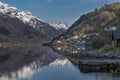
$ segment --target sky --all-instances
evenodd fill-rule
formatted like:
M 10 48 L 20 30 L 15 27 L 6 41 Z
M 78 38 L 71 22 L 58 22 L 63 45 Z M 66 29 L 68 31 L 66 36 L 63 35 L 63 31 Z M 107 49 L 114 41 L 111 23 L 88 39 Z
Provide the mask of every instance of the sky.
M 6 3 L 13 6 L 18 8 L 18 9 L 26 11 L 30 11 L 31 13 L 44 21 L 48 23 L 55 23 L 64 22 L 68 24 L 69 25 L 73 24 L 76 20 L 80 18 L 80 16 L 87 13 L 92 11 L 96 8 L 99 8 L 105 5 L 105 4 L 109 4 L 115 2 L 120 2 L 120 0 L 0 0 L 1 2 Z

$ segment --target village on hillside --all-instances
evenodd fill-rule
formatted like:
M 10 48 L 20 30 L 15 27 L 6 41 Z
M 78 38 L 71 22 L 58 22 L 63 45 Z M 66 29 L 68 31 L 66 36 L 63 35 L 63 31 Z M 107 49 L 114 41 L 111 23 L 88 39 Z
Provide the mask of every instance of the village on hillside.
M 102 34 L 98 32 L 92 33 L 82 34 L 73 32 L 76 34 L 73 36 L 68 38 L 62 37 L 55 41 L 54 42 L 53 44 L 55 45 L 53 47 L 57 50 L 63 50 L 64 52 L 64 50 L 68 51 L 67 50 L 71 52 L 69 53 L 79 53 L 85 51 L 83 52 L 95 49 L 101 49 L 105 51 L 113 50 L 116 49 L 114 50 L 118 49 L 117 51 L 119 50 L 120 42 L 120 30 L 118 30 L 114 25 L 113 27 L 108 27 L 103 29 L 105 30 L 101 32 L 103 32 Z

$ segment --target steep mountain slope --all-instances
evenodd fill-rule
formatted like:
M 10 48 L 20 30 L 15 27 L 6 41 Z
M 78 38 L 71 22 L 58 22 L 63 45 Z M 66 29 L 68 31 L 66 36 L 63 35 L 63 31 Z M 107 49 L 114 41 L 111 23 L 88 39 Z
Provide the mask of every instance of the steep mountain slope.
M 106 4 L 102 7 L 100 9 L 96 9 L 93 11 L 87 14 L 82 15 L 66 32 L 65 34 L 59 35 L 59 36 L 54 38 L 52 42 L 54 43 L 52 44 L 56 44 L 56 41 L 59 40 L 62 42 L 66 42 L 64 43 L 63 44 L 67 43 L 65 44 L 67 45 L 72 44 L 72 42 L 76 41 L 74 40 L 79 40 L 81 39 L 85 41 L 85 45 L 91 45 L 96 48 L 100 48 L 104 46 L 105 44 L 110 45 L 112 42 L 111 37 L 112 39 L 111 34 L 112 30 L 120 30 L 120 2 L 115 2 L 117 3 L 110 4 Z
M 80 32 L 87 27 L 90 27 L 94 29 L 94 31 L 98 29 L 98 31 L 100 27 L 101 28 L 116 26 L 118 29 L 120 26 L 120 4 L 118 1 L 117 3 L 109 4 L 105 4 L 105 6 L 103 6 L 103 7 L 99 9 L 94 9 L 96 10 L 87 14 L 82 15 L 71 27 L 68 31 L 68 33 L 72 33 L 70 32 L 74 31 Z
M 0 13 L 0 42 L 10 42 L 8 41 L 13 42 L 37 42 L 35 41 L 39 42 L 43 40 L 42 39 L 44 40 L 45 39 L 41 33 L 36 30 L 32 27 L 26 24 L 25 24 L 18 19 L 16 18 L 12 18 L 6 15 Z
M 33 27 L 34 28 L 38 31 L 44 36 L 46 36 L 46 38 L 51 39 L 57 35 L 57 34 L 61 32 L 57 32 L 59 31 L 57 30 L 53 27 L 46 23 L 42 20 L 32 15 L 30 12 L 26 11 L 22 11 L 16 8 L 4 3 L 0 2 L 0 14 L 3 14 L 8 16 L 12 18 L 17 18 L 18 19 L 25 24 L 26 24 Z

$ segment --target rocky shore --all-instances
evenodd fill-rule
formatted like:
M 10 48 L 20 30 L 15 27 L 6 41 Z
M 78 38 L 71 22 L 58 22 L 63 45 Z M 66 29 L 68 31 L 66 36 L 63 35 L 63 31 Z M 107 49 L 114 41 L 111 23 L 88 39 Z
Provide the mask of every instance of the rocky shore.
M 98 50 L 94 51 L 88 51 L 87 53 L 81 54 L 77 54 L 78 57 L 76 58 L 79 58 L 79 67 L 82 72 L 110 72 L 111 70 L 115 70 L 119 68 L 120 68 L 120 53 L 118 52 L 112 52 L 108 51 L 110 52 L 105 52 Z
M 58 46 L 51 46 L 52 49 L 57 52 L 64 56 L 66 56 L 72 63 L 77 64 L 81 72 L 107 72 L 114 71 L 119 68 L 120 68 L 120 52 L 118 51 L 113 50 L 109 51 L 105 51 L 101 49 L 96 49 L 83 52 L 77 53 L 71 53 L 71 51 L 57 50 Z

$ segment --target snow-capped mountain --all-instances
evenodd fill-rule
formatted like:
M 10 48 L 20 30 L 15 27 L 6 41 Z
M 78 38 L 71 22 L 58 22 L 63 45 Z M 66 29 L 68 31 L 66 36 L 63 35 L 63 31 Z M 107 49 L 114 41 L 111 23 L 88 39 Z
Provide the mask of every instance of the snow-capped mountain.
M 29 11 L 22 11 L 18 9 L 15 7 L 13 7 L 7 4 L 0 2 L 0 13 L 1 13 L 11 16 L 9 17 L 17 18 L 25 23 L 27 23 L 34 27 L 37 25 L 35 23 L 37 22 L 35 21 L 36 19 L 42 22 L 44 21 L 40 19 L 39 19 L 31 14 Z
M 66 26 L 65 27 L 62 23 L 61 26 L 57 27 L 59 26 L 54 27 L 46 23 L 42 20 L 38 18 L 33 15 L 32 14 L 31 12 L 27 11 L 22 11 L 18 9 L 15 7 L 13 7 L 7 4 L 0 2 L 0 14 L 3 14 L 8 16 L 12 18 L 16 18 L 23 22 L 23 23 L 33 27 L 34 28 L 38 31 L 44 36 L 50 39 L 51 38 L 55 37 L 56 36 L 60 33 L 62 32 L 60 31 L 58 31 L 58 27 L 60 30 L 60 27 L 66 29 L 67 29 Z
M 70 27 L 65 23 L 61 22 L 62 23 L 58 23 L 54 24 L 55 23 L 49 25 L 53 26 L 55 29 L 60 30 L 66 30 Z

